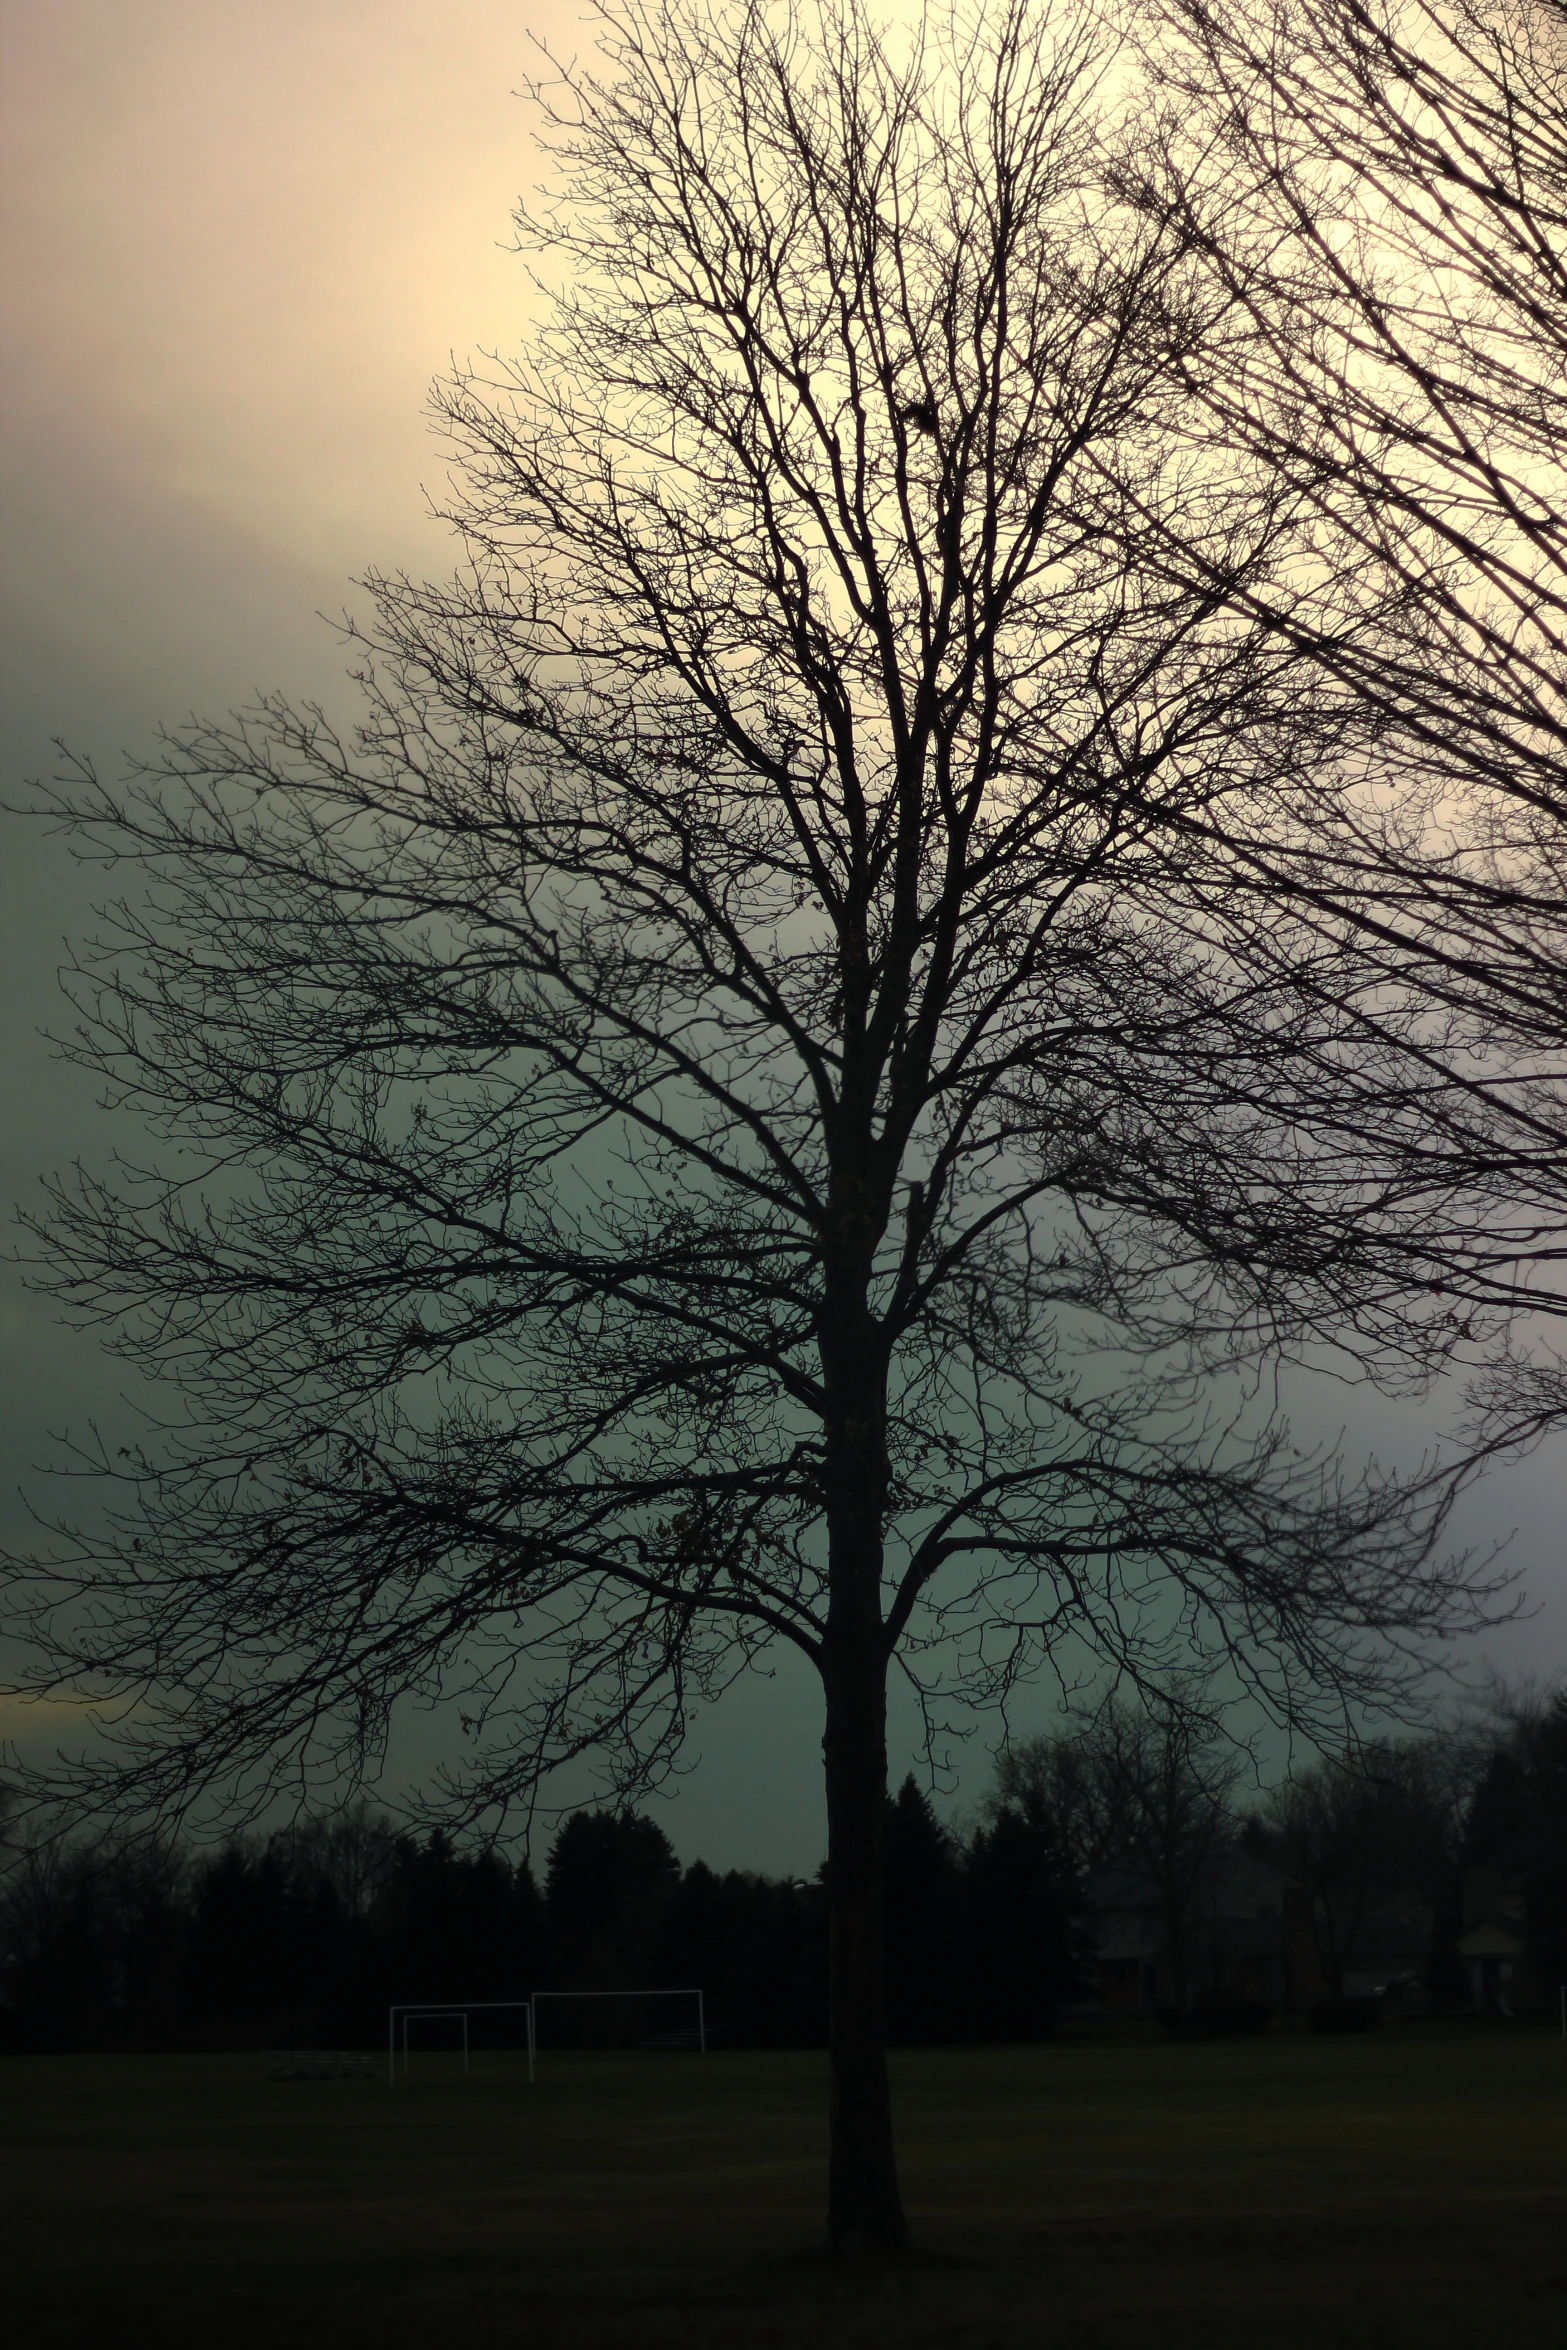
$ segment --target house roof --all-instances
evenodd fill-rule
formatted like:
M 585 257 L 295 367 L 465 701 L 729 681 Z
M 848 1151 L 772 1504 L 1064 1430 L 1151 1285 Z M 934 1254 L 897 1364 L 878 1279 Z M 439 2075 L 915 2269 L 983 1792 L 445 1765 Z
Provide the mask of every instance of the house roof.
M 1163 1934 L 1155 1921 L 1137 1917 L 1119 1916 L 1105 1920 L 1097 1929 L 1094 1942 L 1095 1951 L 1102 1960 L 1111 1961 L 1141 1960 L 1155 1958 L 1163 1946 Z
M 1496 1924 L 1483 1924 L 1473 1928 L 1458 1939 L 1457 1948 L 1460 1956 L 1466 1958 L 1480 1958 L 1489 1957 L 1514 1958 L 1521 1956 L 1523 1947 L 1521 1937 Z

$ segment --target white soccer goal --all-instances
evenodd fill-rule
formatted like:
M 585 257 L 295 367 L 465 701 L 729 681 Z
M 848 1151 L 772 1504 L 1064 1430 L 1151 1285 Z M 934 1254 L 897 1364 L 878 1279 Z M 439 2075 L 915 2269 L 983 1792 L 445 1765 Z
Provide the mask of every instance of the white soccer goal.
M 396 2085 L 396 2057 L 400 2027 L 404 2080 L 409 2070 L 410 2027 L 422 2021 L 461 2021 L 464 2076 L 470 2072 L 469 2016 L 476 2013 L 522 2012 L 526 2018 L 526 2042 L 529 2083 L 534 2080 L 535 2036 L 532 2000 L 505 2001 L 396 2003 L 389 2007 L 388 2030 L 388 2087 Z
M 540 2047 L 537 2008 L 542 2003 L 598 2002 L 612 2001 L 633 2009 L 641 2003 L 672 2001 L 694 2003 L 686 2009 L 691 2020 L 683 2025 L 678 2020 L 653 2033 L 644 2032 L 635 2044 L 645 2051 L 663 2053 L 688 2052 L 706 2054 L 705 2011 L 703 1991 L 695 1986 L 607 1991 L 558 1991 L 534 1993 L 531 2044 L 536 2053 Z
M 410 2034 L 420 2023 L 457 2022 L 461 2025 L 464 2076 L 471 2070 L 469 2016 L 522 2012 L 526 2018 L 526 2049 L 529 2084 L 534 2082 L 539 2045 L 537 2008 L 543 2002 L 615 2001 L 633 2009 L 641 2003 L 671 2001 L 694 2003 L 687 2011 L 692 2020 L 682 2025 L 678 2018 L 663 2030 L 643 2034 L 635 2044 L 645 2051 L 660 2053 L 693 2052 L 706 2055 L 705 2008 L 703 1991 L 699 1987 L 658 1988 L 623 1991 L 538 1991 L 528 1999 L 511 2001 L 394 2002 L 388 2009 L 388 2086 L 396 2087 L 399 2039 L 404 2080 L 409 2076 Z

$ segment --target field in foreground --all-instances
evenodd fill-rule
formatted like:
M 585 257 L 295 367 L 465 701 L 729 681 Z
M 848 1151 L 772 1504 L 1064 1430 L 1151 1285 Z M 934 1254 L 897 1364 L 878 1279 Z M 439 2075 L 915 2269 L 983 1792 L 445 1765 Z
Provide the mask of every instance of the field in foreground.
M 1200 2047 L 1081 2043 L 1026 2050 L 918 2052 L 895 2058 L 897 2112 L 915 2250 L 905 2259 L 836 2269 L 820 2256 L 826 2068 L 822 2058 L 778 2055 L 552 2060 L 533 2089 L 506 2067 L 463 2081 L 435 2062 L 393 2095 L 382 2082 L 271 2082 L 257 2057 L 0 2060 L 0 2314 L 8 2339 L 34 2350 L 333 2345 L 454 2350 L 497 2342 L 533 2350 L 940 2345 L 972 2350 L 1028 2345 L 1380 2350 L 1567 2339 L 1567 2049 L 1543 2034 L 1394 2035 L 1353 2042 L 1282 2040 Z

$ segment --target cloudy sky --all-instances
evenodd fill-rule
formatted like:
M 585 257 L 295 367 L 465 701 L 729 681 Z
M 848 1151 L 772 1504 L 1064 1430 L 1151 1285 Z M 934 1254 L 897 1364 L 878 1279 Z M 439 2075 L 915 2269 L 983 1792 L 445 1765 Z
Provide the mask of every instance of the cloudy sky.
M 525 268 L 506 248 L 510 208 L 532 177 L 527 106 L 514 94 L 536 60 L 529 32 L 568 50 L 585 42 L 574 0 L 1 0 L 6 288 L 3 797 L 51 766 L 56 734 L 106 767 L 191 710 L 222 711 L 271 684 L 332 699 L 341 664 L 327 616 L 354 602 L 353 577 L 371 563 L 439 572 L 447 544 L 424 510 L 442 463 L 421 414 L 428 383 L 452 355 L 509 344 L 527 324 Z M 83 1083 L 55 1066 L 36 1031 L 53 1017 L 63 942 L 89 924 L 93 884 L 36 825 L 5 817 L 0 835 L 0 1043 L 5 1053 L 0 1196 L 25 1199 L 42 1172 L 78 1156 L 101 1162 L 116 1142 Z M 784 1870 L 814 1867 L 823 1842 L 812 1692 L 787 1667 L 702 1726 L 697 1766 L 664 1816 L 683 1856 Z M 14 1492 L 58 1428 L 115 1412 L 119 1375 L 89 1340 L 63 1334 L 8 1270 L 0 1300 L 0 1525 L 14 1542 L 25 1522 Z M 1508 1673 L 1567 1668 L 1567 1583 L 1561 1535 L 1567 1464 L 1560 1447 L 1494 1477 L 1468 1510 L 1465 1539 L 1512 1537 L 1511 1557 L 1541 1612 L 1492 1644 Z M 1306 1406 L 1313 1424 L 1407 1455 L 1435 1432 L 1436 1417 L 1325 1389 Z M 976 1762 L 959 1792 L 972 1800 L 984 1777 Z M 34 1740 L 55 1729 L 38 1717 L 19 1727 Z

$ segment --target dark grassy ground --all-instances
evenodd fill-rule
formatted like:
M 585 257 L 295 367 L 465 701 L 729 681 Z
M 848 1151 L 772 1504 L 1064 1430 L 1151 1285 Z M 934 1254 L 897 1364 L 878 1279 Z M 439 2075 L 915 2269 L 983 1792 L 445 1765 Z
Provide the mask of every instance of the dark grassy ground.
M 194 2346 L 538 2344 L 541 2350 L 754 2344 L 765 2350 L 838 2345 L 1083 2346 L 1083 2350 L 1244 2345 L 1340 2350 L 1567 2344 L 1567 2049 L 1544 2033 L 1401 2030 L 1350 2043 L 1285 2039 L 1205 2046 L 1088 2042 L 1017 2051 L 937 2051 L 895 2059 L 898 2120 L 915 2252 L 839 2270 L 820 2257 L 826 2068 L 813 2056 L 546 2061 L 536 2088 L 504 2069 L 462 2081 L 432 2058 L 407 2090 L 369 2083 L 271 2082 L 257 2057 L 0 2060 L 0 2334 L 23 2350 L 194 2350 Z

